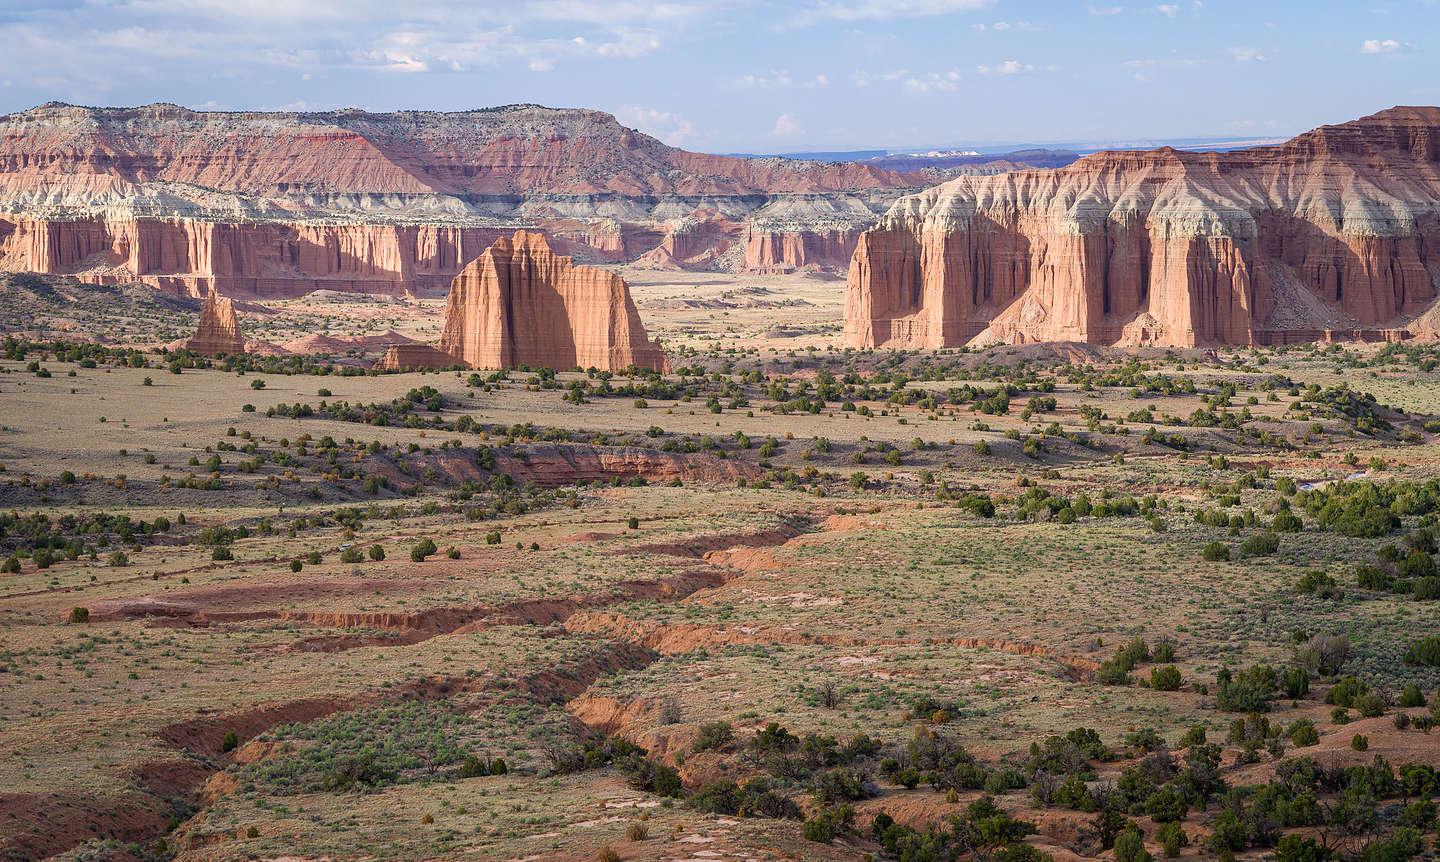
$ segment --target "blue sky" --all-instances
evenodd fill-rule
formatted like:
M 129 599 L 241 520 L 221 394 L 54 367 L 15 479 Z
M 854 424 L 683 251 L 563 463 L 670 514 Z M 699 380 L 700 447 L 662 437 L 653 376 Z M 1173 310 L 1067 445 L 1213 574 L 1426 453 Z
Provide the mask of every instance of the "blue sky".
M 339 107 L 452 110 L 518 102 L 601 109 L 672 144 L 711 152 L 770 152 L 812 148 L 899 148 L 1028 141 L 1124 141 L 1190 137 L 1283 137 L 1323 123 L 1341 122 L 1396 104 L 1440 104 L 1440 0 L 1171 0 L 1161 3 L 994 0 L 624 0 L 541 0 L 503 3 L 423 0 L 0 0 L 0 111 L 20 110 L 52 99 L 96 106 L 169 101 L 193 107 L 324 110 Z

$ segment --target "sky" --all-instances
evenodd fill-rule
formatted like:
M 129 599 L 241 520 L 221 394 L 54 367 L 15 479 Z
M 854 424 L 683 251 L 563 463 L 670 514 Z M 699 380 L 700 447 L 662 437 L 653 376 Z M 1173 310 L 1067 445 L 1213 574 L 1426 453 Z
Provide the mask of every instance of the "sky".
M 1440 0 L 1172 0 L 1160 3 L 999 0 L 513 0 L 0 0 L 0 113 L 53 101 L 105 106 L 171 102 L 199 109 L 329 110 L 334 108 L 458 110 L 514 103 L 599 109 L 672 145 L 708 152 L 780 152 L 809 149 L 907 149 L 1016 143 L 1153 141 L 1190 137 L 1278 138 L 1401 104 L 1440 104 Z

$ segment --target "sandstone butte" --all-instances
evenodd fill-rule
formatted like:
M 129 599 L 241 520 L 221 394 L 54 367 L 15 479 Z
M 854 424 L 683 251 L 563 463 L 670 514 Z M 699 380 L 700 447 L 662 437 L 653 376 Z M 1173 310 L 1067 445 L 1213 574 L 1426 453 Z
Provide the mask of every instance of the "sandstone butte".
M 525 226 L 546 231 L 559 251 L 587 261 L 630 261 L 654 251 L 662 264 L 694 268 L 844 266 L 855 240 L 900 194 L 934 184 L 934 172 L 901 173 L 862 164 L 706 155 L 670 147 L 599 112 L 520 105 L 453 113 L 407 111 L 385 114 L 349 110 L 326 113 L 199 112 L 164 104 L 133 108 L 88 108 L 54 103 L 0 117 L 0 270 L 66 274 L 97 283 L 137 281 L 200 298 L 212 289 L 237 298 L 294 297 L 316 289 L 439 296 L 460 269 L 497 239 Z
M 575 266 L 569 257 L 554 254 L 542 233 L 521 230 L 497 241 L 453 279 L 447 301 L 444 327 L 438 349 L 422 345 L 393 346 L 377 365 L 378 369 L 463 366 L 481 368 L 547 367 L 560 370 L 578 367 L 618 372 L 631 366 L 658 371 L 666 370 L 662 349 L 648 338 L 626 283 L 615 273 L 589 266 Z
M 210 292 L 202 309 L 194 336 L 184 343 L 184 347 L 196 353 L 209 356 L 220 354 L 233 355 L 246 353 L 246 343 L 242 334 L 238 317 L 231 300 Z
M 1352 122 L 1315 129 L 1280 145 L 1217 153 L 1191 153 L 1167 148 L 1143 152 L 1101 152 L 1054 170 L 1025 170 L 985 177 L 961 177 L 896 202 L 877 226 L 860 237 L 848 274 L 844 344 L 852 347 L 935 348 L 1000 342 L 1071 341 L 1099 344 L 1179 346 L 1272 343 L 1331 338 L 1382 340 L 1435 331 L 1440 264 L 1440 107 L 1398 107 Z

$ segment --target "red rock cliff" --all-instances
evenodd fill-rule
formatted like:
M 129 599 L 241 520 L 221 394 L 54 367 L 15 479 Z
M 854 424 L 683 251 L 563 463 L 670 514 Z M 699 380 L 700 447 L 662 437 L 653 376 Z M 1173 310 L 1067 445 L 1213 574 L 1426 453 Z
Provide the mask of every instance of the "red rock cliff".
M 446 308 L 446 322 L 438 349 L 474 368 L 498 368 L 525 365 L 565 369 L 577 367 L 616 371 L 632 366 L 663 371 L 664 357 L 659 346 L 649 341 L 625 282 L 612 272 L 592 267 L 573 265 L 570 258 L 554 254 L 542 234 L 519 230 L 510 238 L 502 238 L 469 265 L 453 280 Z
M 798 231 L 820 217 L 868 224 L 902 192 L 926 186 L 928 178 L 859 164 L 716 156 L 685 152 L 623 126 L 602 112 L 521 105 L 457 113 L 340 111 L 327 113 L 198 112 L 167 104 L 132 108 L 90 108 L 51 104 L 0 118 L 0 213 L 0 268 L 70 274 L 92 281 L 139 280 L 199 297 L 212 288 L 236 296 L 294 296 L 317 288 L 386 293 L 438 293 L 478 250 L 519 227 L 543 229 L 564 250 L 590 260 L 634 260 L 667 242 L 707 241 L 712 247 L 660 248 L 660 256 L 685 265 L 713 266 L 736 232 L 710 231 L 669 238 L 668 223 L 722 211 L 738 225 L 753 212 L 778 207 Z
M 935 348 L 977 342 L 1071 341 L 1178 346 L 1283 340 L 1290 331 L 1403 327 L 1435 303 L 1440 272 L 1440 108 L 1396 108 L 1345 125 L 1322 127 L 1279 146 L 1220 153 L 1189 153 L 1170 150 L 1097 153 L 1061 169 L 1020 171 L 987 177 L 963 177 L 896 202 L 879 225 L 861 236 L 852 259 L 847 284 L 845 345 L 857 347 Z

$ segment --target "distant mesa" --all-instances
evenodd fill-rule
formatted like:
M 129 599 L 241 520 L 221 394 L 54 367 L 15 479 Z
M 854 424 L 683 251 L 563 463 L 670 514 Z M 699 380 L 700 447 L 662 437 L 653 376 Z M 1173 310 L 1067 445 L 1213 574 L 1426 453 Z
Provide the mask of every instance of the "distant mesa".
M 605 112 L 522 105 L 463 112 L 207 112 L 163 104 L 131 108 L 93 108 L 51 104 L 0 117 L 0 269 L 68 275 L 104 285 L 140 281 L 167 291 L 199 298 L 211 290 L 236 298 L 285 298 L 320 290 L 438 297 L 461 268 L 497 239 L 523 227 L 545 231 L 557 251 L 587 262 L 629 262 L 656 250 L 661 264 L 704 269 L 740 269 L 747 261 L 730 251 L 745 228 L 764 219 L 767 232 L 796 233 L 802 246 L 815 231 L 848 230 L 850 242 L 898 197 L 948 177 L 926 173 L 907 174 L 858 163 L 729 157 L 684 151 L 622 125 Z M 672 222 L 715 222 L 703 230 L 671 232 Z M 843 269 L 851 248 L 833 265 Z
M 218 354 L 237 355 L 246 353 L 246 343 L 241 331 L 238 315 L 231 300 L 212 292 L 208 294 L 200 315 L 195 335 L 184 343 L 185 348 L 202 355 L 213 356 Z
M 523 230 L 497 241 L 454 278 L 447 301 L 445 323 L 438 349 L 423 345 L 398 345 L 391 348 L 375 367 L 382 369 L 464 367 L 494 369 L 528 366 L 564 369 L 578 367 L 616 372 L 632 366 L 655 371 L 665 371 L 664 351 L 648 338 L 626 283 L 615 273 L 589 266 L 575 266 L 569 257 L 555 254 L 542 234 Z
M 860 237 L 848 274 L 844 345 L 851 347 L 928 348 L 1051 341 L 1130 346 L 1244 345 L 1344 339 L 1391 340 L 1437 331 L 1440 276 L 1440 107 L 1399 107 L 1342 125 L 1321 127 L 1283 144 L 1219 153 L 1180 152 L 1173 149 L 1096 153 L 1057 170 L 1025 170 L 991 176 L 964 176 L 898 200 L 876 226 Z

